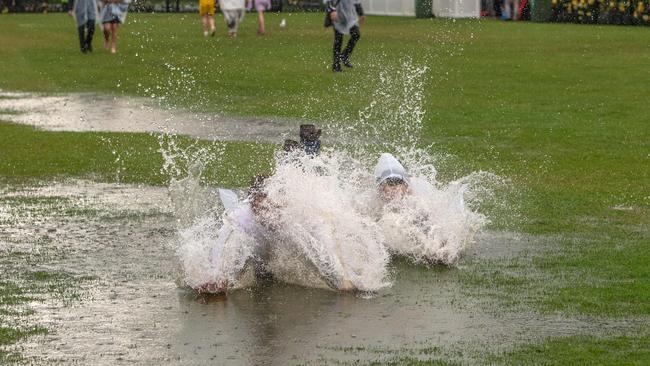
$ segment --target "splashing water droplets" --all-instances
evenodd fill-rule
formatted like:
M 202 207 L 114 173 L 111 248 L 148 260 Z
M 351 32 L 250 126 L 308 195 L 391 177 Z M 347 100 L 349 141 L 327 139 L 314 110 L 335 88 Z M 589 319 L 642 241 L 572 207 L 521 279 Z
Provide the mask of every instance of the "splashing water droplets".
M 403 256 L 418 264 L 433 265 L 454 265 L 465 248 L 474 241 L 475 236 L 490 220 L 478 211 L 484 197 L 490 195 L 490 185 L 484 182 L 498 180 L 492 175 L 477 173 L 446 183 L 438 181 L 436 163 L 448 158 L 443 155 L 431 155 L 432 146 L 417 148 L 422 130 L 424 91 L 428 67 L 415 65 L 409 57 L 396 70 L 379 72 L 377 86 L 368 105 L 359 111 L 356 121 L 343 118 L 326 125 L 325 134 L 350 145 L 338 149 L 324 148 L 318 156 L 307 156 L 301 151 L 277 153 L 274 173 L 265 180 L 263 188 L 265 195 L 261 208 L 255 208 L 240 192 L 236 208 L 224 209 L 213 194 L 212 208 L 177 210 L 183 217 L 177 252 L 183 269 L 181 282 L 195 288 L 206 283 L 216 283 L 220 289 L 251 286 L 255 282 L 254 267 L 270 271 L 276 280 L 305 286 L 341 290 L 353 289 L 373 292 L 391 285 L 390 255 Z M 187 207 L 192 201 L 207 202 L 204 198 L 196 200 L 191 195 L 205 196 L 206 191 L 199 188 L 200 176 L 206 164 L 196 164 L 187 169 L 189 162 L 216 161 L 221 155 L 206 155 L 194 147 L 180 147 L 173 135 L 163 135 L 160 140 L 164 160 L 163 171 L 173 177 L 170 191 L 182 192 L 176 200 Z M 408 192 L 402 199 L 389 201 L 381 196 L 373 172 L 378 150 L 393 151 L 406 168 L 410 177 Z M 177 71 L 173 66 L 167 65 L 171 72 Z

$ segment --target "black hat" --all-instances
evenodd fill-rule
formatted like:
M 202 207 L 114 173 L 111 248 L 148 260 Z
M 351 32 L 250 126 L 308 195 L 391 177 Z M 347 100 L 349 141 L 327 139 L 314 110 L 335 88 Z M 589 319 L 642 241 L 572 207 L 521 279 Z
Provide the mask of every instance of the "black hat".
M 317 141 L 320 137 L 321 133 L 321 129 L 317 129 L 315 125 L 311 124 L 304 124 L 300 125 L 300 139 L 303 144 L 306 141 Z

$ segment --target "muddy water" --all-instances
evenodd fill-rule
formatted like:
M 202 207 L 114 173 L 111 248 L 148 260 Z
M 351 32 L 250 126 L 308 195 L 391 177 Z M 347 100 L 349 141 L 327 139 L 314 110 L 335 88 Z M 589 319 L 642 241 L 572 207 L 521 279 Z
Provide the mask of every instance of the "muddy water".
M 216 114 L 194 113 L 180 109 L 169 109 L 161 107 L 152 100 L 144 98 L 111 96 L 98 94 L 78 94 L 44 95 L 28 93 L 0 92 L 0 120 L 31 125 L 42 129 L 56 131 L 99 131 L 122 132 L 172 132 L 206 139 L 248 141 L 282 142 L 285 136 L 294 135 L 300 122 L 273 119 L 224 117 Z
M 491 352 L 549 335 L 568 335 L 599 330 L 605 332 L 618 329 L 622 324 L 537 315 L 533 312 L 512 313 L 490 310 L 466 295 L 453 274 L 468 265 L 461 260 L 459 269 L 428 270 L 405 264 L 395 266 L 393 286 L 370 297 L 293 287 L 269 282 L 255 289 L 234 292 L 225 297 L 200 297 L 176 286 L 173 244 L 176 238 L 175 221 L 166 189 L 141 186 L 102 184 L 76 180 L 29 187 L 0 188 L 0 250 L 3 268 L 8 273 L 41 270 L 91 276 L 92 280 L 79 282 L 80 299 L 68 303 L 54 297 L 28 305 L 36 311 L 32 321 L 50 329 L 49 335 L 32 337 L 12 347 L 33 364 L 125 365 L 130 364 L 185 365 L 209 364 L 240 365 L 273 365 L 346 363 L 389 360 L 405 355 L 424 358 L 440 355 L 478 364 L 486 350 Z M 508 258 L 533 249 L 540 239 L 500 233 L 489 233 L 481 236 L 464 258 Z M 27 251 L 41 259 L 28 262 L 13 260 L 8 253 Z M 440 347 L 432 354 L 421 350 Z

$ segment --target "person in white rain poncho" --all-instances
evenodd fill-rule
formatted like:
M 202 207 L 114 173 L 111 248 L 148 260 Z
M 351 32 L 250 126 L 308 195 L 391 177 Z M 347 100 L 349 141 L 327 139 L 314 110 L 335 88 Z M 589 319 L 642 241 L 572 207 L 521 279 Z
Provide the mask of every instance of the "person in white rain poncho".
M 358 215 L 355 210 L 350 210 L 351 202 L 347 200 L 335 200 L 345 196 L 337 178 L 313 173 L 310 160 L 297 163 L 280 164 L 273 176 L 263 182 L 252 185 L 248 199 L 239 203 L 234 192 L 220 189 L 220 196 L 226 210 L 222 226 L 209 235 L 196 235 L 191 232 L 186 237 L 206 250 L 193 251 L 181 249 L 179 253 L 185 274 L 184 283 L 201 293 L 219 293 L 255 285 L 257 278 L 272 276 L 273 280 L 296 285 L 340 291 L 373 291 L 387 286 L 389 255 L 377 226 L 373 219 Z M 322 187 L 327 190 L 315 195 L 314 186 Z
M 101 20 L 103 25 L 104 43 L 104 47 L 112 53 L 115 54 L 117 51 L 117 43 L 120 24 L 124 23 L 131 0 L 104 0 L 101 12 Z
M 222 13 L 223 13 L 225 22 L 228 28 L 228 36 L 234 37 L 237 35 L 238 27 L 240 23 L 244 17 L 246 4 L 247 0 L 220 0 L 219 2 Z
M 188 284 L 200 293 L 221 293 L 230 288 L 252 287 L 258 277 L 267 276 L 265 265 L 267 261 L 268 251 L 267 241 L 268 237 L 268 229 L 262 224 L 264 220 L 262 213 L 265 209 L 266 194 L 262 188 L 265 176 L 257 176 L 251 186 L 248 197 L 244 201 L 239 202 L 235 193 L 229 190 L 220 189 L 219 192 L 225 211 L 223 226 L 219 230 L 209 256 L 208 270 L 198 269 L 208 277 L 201 276 L 201 284 L 194 281 Z
M 74 15 L 77 25 L 81 53 L 92 52 L 92 41 L 94 33 L 98 7 L 96 0 L 74 0 L 73 9 L 69 14 Z
M 408 177 L 404 168 L 400 162 L 392 155 L 388 153 L 383 153 L 380 157 L 375 169 L 375 175 L 380 197 L 385 201 L 389 201 L 401 198 L 410 193 Z
M 334 72 L 341 72 L 341 63 L 345 66 L 349 68 L 353 67 L 349 59 L 360 36 L 359 22 L 363 23 L 365 19 L 363 9 L 359 0 L 327 0 L 326 5 L 326 10 L 328 15 L 328 19 L 325 24 L 327 26 L 332 25 L 334 29 L 333 63 L 332 68 Z M 343 35 L 349 34 L 351 37 L 344 51 L 342 52 Z
M 377 184 L 377 193 L 379 197 L 374 204 L 376 209 L 370 214 L 375 216 L 384 236 L 386 245 L 391 253 L 405 257 L 418 264 L 435 265 L 453 265 L 458 259 L 465 246 L 473 241 L 474 234 L 484 223 L 482 216 L 473 212 L 465 205 L 464 194 L 467 188 L 463 183 L 452 183 L 445 187 L 438 187 L 431 176 L 428 180 L 422 176 L 409 177 L 401 163 L 390 154 L 381 154 L 375 170 L 375 177 Z

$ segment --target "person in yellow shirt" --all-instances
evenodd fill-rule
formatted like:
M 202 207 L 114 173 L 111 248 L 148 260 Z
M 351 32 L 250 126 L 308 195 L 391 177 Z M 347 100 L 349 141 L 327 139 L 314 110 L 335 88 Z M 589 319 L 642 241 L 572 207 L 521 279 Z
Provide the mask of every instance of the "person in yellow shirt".
M 204 36 L 214 36 L 216 32 L 214 17 L 215 11 L 215 0 L 199 0 L 199 11 L 202 21 L 203 28 L 204 32 Z

